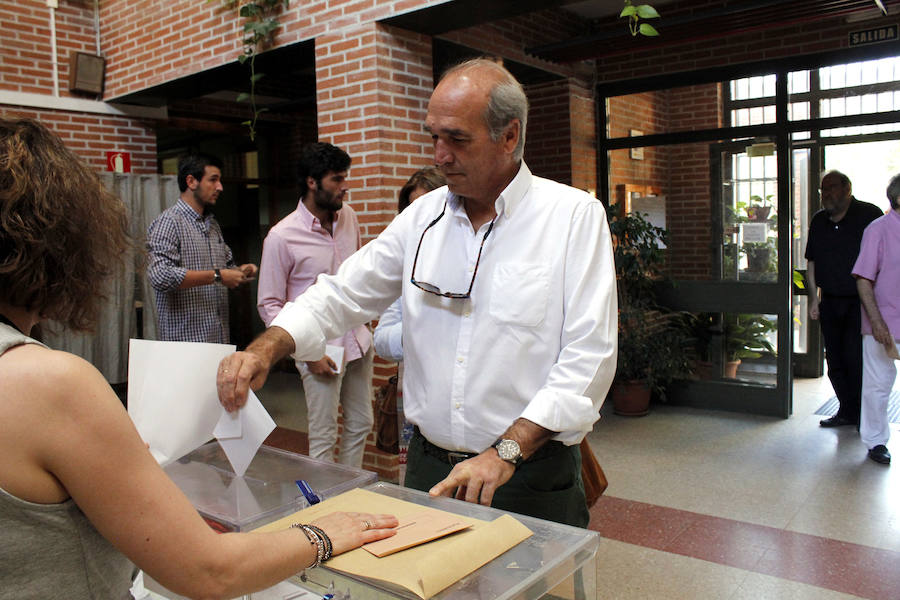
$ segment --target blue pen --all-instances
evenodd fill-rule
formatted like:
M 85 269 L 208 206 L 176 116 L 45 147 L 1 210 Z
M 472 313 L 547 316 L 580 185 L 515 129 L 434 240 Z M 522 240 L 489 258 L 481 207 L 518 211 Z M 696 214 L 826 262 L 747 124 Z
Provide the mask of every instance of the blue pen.
M 314 505 L 320 502 L 320 498 L 316 495 L 306 481 L 302 480 L 296 480 L 295 483 L 310 505 Z

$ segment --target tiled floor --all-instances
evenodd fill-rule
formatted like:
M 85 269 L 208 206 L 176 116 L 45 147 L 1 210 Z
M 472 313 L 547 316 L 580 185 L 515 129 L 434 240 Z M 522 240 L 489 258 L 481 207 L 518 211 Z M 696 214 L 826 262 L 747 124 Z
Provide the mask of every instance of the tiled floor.
M 611 485 L 594 508 L 591 528 L 602 533 L 597 580 L 601 599 L 836 599 L 841 598 L 900 599 L 900 466 L 881 466 L 867 459 L 865 450 L 853 428 L 823 429 L 818 426 L 819 416 L 812 413 L 833 394 L 827 379 L 797 380 L 794 387 L 794 414 L 789 420 L 658 405 L 645 418 L 616 417 L 607 405 L 589 438 Z M 276 374 L 258 394 L 280 426 L 305 431 L 305 411 L 296 375 Z M 898 426 L 892 425 L 891 453 L 900 456 Z
M 787 420 L 659 405 L 648 416 L 635 419 L 615 416 L 607 406 L 589 438 L 611 484 L 592 512 L 591 527 L 603 535 L 598 576 L 602 597 L 627 599 L 676 598 L 900 598 L 900 471 L 869 461 L 854 428 L 822 429 L 814 412 L 833 394 L 827 378 L 796 381 L 794 388 L 794 415 Z M 891 425 L 895 436 L 890 448 L 896 453 L 897 425 Z

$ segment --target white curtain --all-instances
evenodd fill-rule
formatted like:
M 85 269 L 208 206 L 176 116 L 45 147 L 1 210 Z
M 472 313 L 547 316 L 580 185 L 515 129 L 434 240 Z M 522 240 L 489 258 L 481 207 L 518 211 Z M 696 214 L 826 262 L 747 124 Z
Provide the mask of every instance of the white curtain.
M 43 325 L 43 341 L 52 348 L 73 353 L 92 363 L 113 384 L 127 381 L 128 340 L 138 335 L 137 308 L 142 307 L 143 339 L 157 339 L 155 296 L 143 271 L 146 231 L 152 220 L 164 210 L 175 203 L 179 195 L 175 176 L 102 173 L 101 178 L 108 189 L 121 199 L 127 208 L 131 234 L 135 238 L 138 251 L 125 258 L 126 267 L 122 277 L 109 282 L 106 301 L 101 308 L 96 331 L 92 334 L 76 334 L 51 321 Z

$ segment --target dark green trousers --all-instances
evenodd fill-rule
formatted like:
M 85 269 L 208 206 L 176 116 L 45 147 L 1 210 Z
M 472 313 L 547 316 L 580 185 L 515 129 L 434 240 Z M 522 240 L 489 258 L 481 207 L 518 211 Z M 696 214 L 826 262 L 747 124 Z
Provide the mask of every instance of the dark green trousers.
M 578 444 L 565 447 L 550 456 L 520 464 L 512 478 L 495 492 L 492 503 L 494 508 L 579 527 L 587 527 L 590 517 L 586 504 L 584 488 L 581 478 L 581 456 Z M 449 474 L 452 469 L 451 465 L 425 453 L 423 447 L 423 436 L 414 434 L 408 449 L 405 486 L 426 492 Z

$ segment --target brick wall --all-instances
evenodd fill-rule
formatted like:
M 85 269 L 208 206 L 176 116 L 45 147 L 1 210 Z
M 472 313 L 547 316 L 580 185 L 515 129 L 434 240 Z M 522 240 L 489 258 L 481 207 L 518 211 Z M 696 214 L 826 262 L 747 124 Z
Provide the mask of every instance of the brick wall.
M 3 34 L 0 38 L 0 88 L 6 91 L 34 93 L 51 93 L 53 89 L 50 17 L 50 11 L 43 0 L 17 0 L 0 3 L 0 22 L 3 28 Z M 68 91 L 69 57 L 73 51 L 96 53 L 92 2 L 61 2 L 55 16 L 56 26 L 58 73 L 60 96 L 74 96 Z
M 354 158 L 350 173 L 350 203 L 359 214 L 364 242 L 376 236 L 396 214 L 396 193 L 414 171 L 431 164 L 430 138 L 423 130 L 429 96 L 433 86 L 431 47 L 430 38 L 402 30 L 374 24 L 368 24 L 339 34 L 319 36 L 316 40 L 316 74 L 319 138 L 344 148 Z M 367 448 L 364 467 L 376 470 L 388 479 L 396 479 L 397 458 L 380 452 L 370 443 Z M 395 366 L 378 360 L 375 366 L 375 384 L 380 385 L 397 370 Z
M 562 79 L 554 82 L 526 86 L 526 93 L 529 99 L 530 107 L 526 137 L 525 160 L 531 170 L 536 175 L 569 184 L 572 179 L 572 165 L 569 86 L 567 80 Z
M 667 130 L 669 105 L 667 91 L 637 94 L 609 99 L 609 123 L 610 137 L 628 137 L 632 131 L 639 131 L 645 134 L 659 133 Z M 615 198 L 614 190 L 620 185 L 641 186 L 657 189 L 660 194 L 667 194 L 667 153 L 662 149 L 653 147 L 643 148 L 643 159 L 632 158 L 628 150 L 617 150 L 610 153 L 610 198 Z
M 572 154 L 572 176 L 571 185 L 578 188 L 596 193 L 597 187 L 596 112 L 593 93 L 590 89 L 573 82 L 570 86 L 570 113 L 571 139 L 570 150 Z
M 343 147 L 352 157 L 350 202 L 359 214 L 364 241 L 374 238 L 396 214 L 396 192 L 413 172 L 432 163 L 429 137 L 423 130 L 429 96 L 432 89 L 431 45 L 428 37 L 397 29 L 374 24 L 369 24 L 341 35 L 324 35 L 316 39 L 316 60 L 319 139 Z
M 108 97 L 115 97 L 204 70 L 235 61 L 241 52 L 242 22 L 235 10 L 225 8 L 220 0 L 207 2 L 195 0 L 108 0 L 101 3 L 103 47 L 108 56 Z M 277 47 L 315 38 L 323 35 L 344 37 L 361 25 L 372 24 L 375 20 L 421 7 L 441 3 L 445 0 L 326 0 L 308 1 L 294 0 L 279 18 L 282 25 L 277 34 L 273 46 Z
M 70 149 L 87 161 L 89 165 L 101 171 L 106 171 L 106 151 L 125 151 L 131 153 L 131 171 L 136 174 L 151 174 L 157 172 L 156 137 L 151 123 L 123 117 L 77 113 L 55 110 L 42 110 L 20 107 L 0 105 L 0 115 L 6 118 L 31 118 L 40 120 L 59 136 Z
M 530 102 L 530 108 L 525 151 L 525 160 L 534 174 L 590 191 L 596 191 L 596 122 L 592 94 L 572 79 L 561 79 L 556 81 L 526 86 L 525 90 Z
M 669 184 L 667 194 L 667 219 L 670 232 L 670 251 L 668 255 L 670 274 L 677 279 L 690 280 L 709 280 L 712 275 L 711 247 L 712 241 L 710 224 L 712 217 L 711 210 L 710 149 L 708 143 L 670 147 L 664 150 L 670 154 L 669 165 Z M 675 88 L 669 92 L 669 111 L 670 131 L 716 128 L 723 125 L 722 109 L 724 101 L 722 83 Z
M 131 153 L 132 171 L 136 173 L 156 173 L 156 141 L 152 123 L 133 118 L 6 105 L 0 105 L 0 113 L 7 117 L 25 117 L 39 119 L 59 135 L 69 147 L 99 170 L 106 170 L 106 151 L 126 151 Z M 53 95 L 53 59 L 51 49 L 50 11 L 43 0 L 18 0 L 0 3 L 0 25 L 4 29 L 0 41 L 0 89 L 8 92 Z M 62 1 L 55 15 L 57 49 L 59 96 L 65 98 L 93 99 L 92 95 L 68 92 L 69 58 L 73 51 L 96 53 L 93 3 Z

